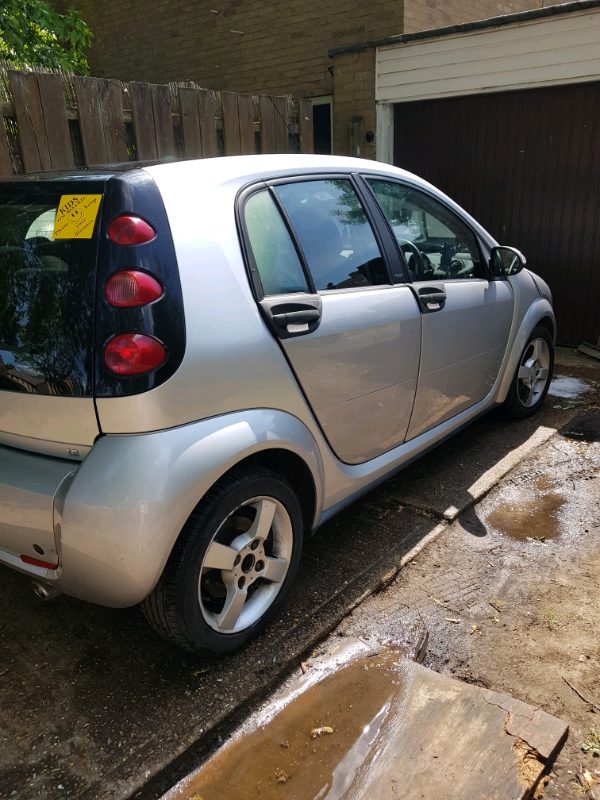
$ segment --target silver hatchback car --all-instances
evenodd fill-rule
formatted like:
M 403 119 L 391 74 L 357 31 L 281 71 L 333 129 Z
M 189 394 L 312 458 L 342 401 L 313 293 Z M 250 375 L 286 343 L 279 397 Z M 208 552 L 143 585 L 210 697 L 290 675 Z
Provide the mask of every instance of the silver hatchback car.
M 541 407 L 552 375 L 555 322 L 548 285 L 526 269 L 519 251 L 501 246 L 462 209 L 428 183 L 399 169 L 369 161 L 330 157 L 285 155 L 211 159 L 116 172 L 27 177 L 0 185 L 0 562 L 30 575 L 40 596 L 62 593 L 103 605 L 122 608 L 139 603 L 157 631 L 185 649 L 223 652 L 239 647 L 277 612 L 295 578 L 304 537 L 349 503 L 492 407 L 503 403 L 514 417 L 526 417 Z

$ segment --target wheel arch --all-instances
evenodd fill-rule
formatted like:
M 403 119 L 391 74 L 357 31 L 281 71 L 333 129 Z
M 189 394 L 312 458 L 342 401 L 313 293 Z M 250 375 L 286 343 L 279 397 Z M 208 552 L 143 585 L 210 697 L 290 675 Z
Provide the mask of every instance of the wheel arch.
M 59 586 L 67 594 L 111 607 L 131 606 L 143 600 L 156 584 L 187 520 L 203 497 L 223 476 L 245 464 L 266 466 L 281 474 L 295 489 L 306 517 L 305 529 L 313 529 L 321 513 L 324 489 L 324 469 L 318 445 L 305 424 L 288 413 L 267 409 L 255 409 L 151 434 L 105 436 L 98 441 L 79 469 L 68 494 L 61 533 L 62 556 Z M 92 530 L 96 535 L 85 535 Z
M 506 400 L 515 371 L 521 355 L 530 335 L 536 327 L 542 326 L 547 329 L 554 344 L 555 340 L 556 323 L 552 307 L 546 299 L 540 297 L 533 302 L 524 316 L 510 348 L 510 355 L 506 362 L 496 398 L 496 402 L 501 404 Z
M 545 316 L 536 323 L 536 327 L 540 326 L 546 328 L 552 339 L 553 343 L 557 342 L 556 341 L 556 329 L 555 320 L 548 315 Z
M 232 471 L 248 466 L 258 466 L 270 469 L 285 478 L 294 490 L 300 503 L 302 510 L 305 534 L 309 534 L 314 528 L 314 523 L 317 510 L 317 489 L 311 469 L 303 458 L 293 451 L 280 447 L 260 450 L 247 456 L 233 466 L 225 475 Z

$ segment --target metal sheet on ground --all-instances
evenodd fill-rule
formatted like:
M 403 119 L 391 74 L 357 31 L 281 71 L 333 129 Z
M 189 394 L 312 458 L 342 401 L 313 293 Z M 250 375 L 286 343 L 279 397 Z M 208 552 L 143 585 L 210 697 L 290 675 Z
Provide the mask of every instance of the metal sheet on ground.
M 263 800 L 327 798 L 331 800 L 387 800 L 395 796 L 408 800 L 426 797 L 453 800 L 520 800 L 531 795 L 547 763 L 556 753 L 568 733 L 568 725 L 542 710 L 501 693 L 483 689 L 441 675 L 376 644 L 370 648 L 354 638 L 311 667 L 266 708 L 245 723 L 222 748 L 195 772 L 168 792 L 162 800 L 216 800 L 225 796 L 230 800 L 248 800 L 260 796 Z

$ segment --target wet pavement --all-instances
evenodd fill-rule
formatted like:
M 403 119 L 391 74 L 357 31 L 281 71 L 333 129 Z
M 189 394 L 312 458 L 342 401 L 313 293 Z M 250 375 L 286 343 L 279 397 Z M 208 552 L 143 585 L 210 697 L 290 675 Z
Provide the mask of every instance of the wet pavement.
M 497 519 L 499 531 L 486 529 L 488 516 L 506 500 L 493 489 L 504 476 L 511 480 L 524 458 L 535 480 L 546 474 L 545 461 L 554 453 L 572 464 L 570 452 L 554 449 L 559 430 L 597 396 L 598 369 L 567 365 L 562 371 L 589 384 L 584 400 L 550 398 L 537 418 L 510 424 L 494 411 L 335 518 L 307 543 L 298 582 L 280 617 L 243 651 L 217 660 L 188 655 L 169 645 L 148 628 L 137 609 L 106 610 L 65 597 L 44 605 L 32 592 L 27 578 L 2 568 L 0 575 L 0 796 L 26 800 L 39 797 L 116 798 L 157 798 L 195 765 L 249 713 L 268 702 L 269 691 L 315 649 L 318 643 L 354 609 L 377 615 L 380 622 L 397 620 L 386 634 L 392 647 L 414 649 L 430 607 L 446 616 L 461 615 L 478 593 L 487 560 L 495 564 L 504 547 L 527 548 L 527 559 L 556 546 L 568 553 L 564 531 L 553 543 L 529 538 L 515 543 Z M 424 602 L 390 596 L 381 588 L 393 586 L 399 569 L 430 541 L 421 558 L 446 535 L 458 512 L 468 540 L 461 545 L 462 561 L 444 569 L 442 557 L 425 568 L 419 583 L 428 590 Z M 537 485 L 539 498 L 554 492 L 569 505 L 591 476 L 577 478 L 576 486 L 560 485 L 558 465 L 555 486 Z M 597 524 L 579 509 L 572 518 L 575 531 Z M 565 520 L 565 505 L 548 509 L 548 520 Z M 597 447 L 572 438 L 560 437 L 565 447 Z M 387 596 L 391 606 L 379 610 L 368 605 Z M 443 664 L 442 649 L 433 647 L 435 665 Z M 440 621 L 441 628 L 463 629 L 462 616 L 460 625 Z M 524 557 L 510 552 L 507 561 L 514 565 Z M 412 566 L 398 573 L 403 579 L 415 573 Z M 495 615 L 487 597 L 483 606 Z M 371 634 L 365 622 L 363 641 Z M 395 614 L 400 603 L 405 616 Z M 589 421 L 579 429 L 589 431 Z

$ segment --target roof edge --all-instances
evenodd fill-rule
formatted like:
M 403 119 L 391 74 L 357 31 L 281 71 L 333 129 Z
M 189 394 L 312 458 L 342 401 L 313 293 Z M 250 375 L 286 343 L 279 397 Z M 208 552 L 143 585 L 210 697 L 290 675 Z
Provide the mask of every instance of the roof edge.
M 347 53 L 352 53 L 392 44 L 402 44 L 427 39 L 440 38 L 459 33 L 464 33 L 509 25 L 554 16 L 600 7 L 600 0 L 571 0 L 571 2 L 510 14 L 493 17 L 487 19 L 426 30 L 408 34 L 400 34 L 392 36 L 331 49 L 327 52 L 330 58 Z

